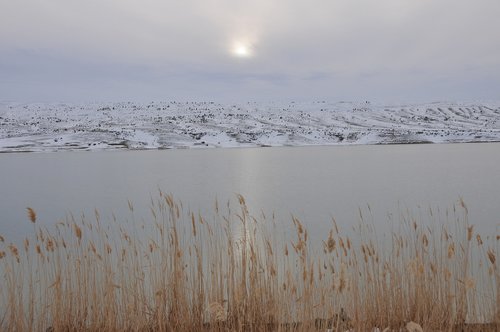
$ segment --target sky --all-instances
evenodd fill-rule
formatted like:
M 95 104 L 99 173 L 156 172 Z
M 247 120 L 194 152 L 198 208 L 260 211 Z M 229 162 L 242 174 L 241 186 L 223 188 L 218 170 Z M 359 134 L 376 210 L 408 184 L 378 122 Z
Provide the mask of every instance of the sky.
M 216 101 L 349 101 L 410 102 L 500 100 L 500 0 L 492 0 L 173 0 L 0 0 L 0 101 L 43 102 L 197 100 Z

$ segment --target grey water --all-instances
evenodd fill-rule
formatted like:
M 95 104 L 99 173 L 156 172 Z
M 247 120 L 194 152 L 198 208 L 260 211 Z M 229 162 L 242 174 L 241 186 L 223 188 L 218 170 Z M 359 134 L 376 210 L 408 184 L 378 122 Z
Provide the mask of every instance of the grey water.
M 467 205 L 469 221 L 479 231 L 490 234 L 497 231 L 500 221 L 500 143 L 482 144 L 450 144 L 294 147 L 168 150 L 41 153 L 16 153 L 0 154 L 0 234 L 9 241 L 22 239 L 33 231 L 26 212 L 27 206 L 37 211 L 37 224 L 48 227 L 72 214 L 76 216 L 83 214 L 92 216 L 96 208 L 104 220 L 114 215 L 118 218 L 131 218 L 127 201 L 134 205 L 133 219 L 148 221 L 150 200 L 158 198 L 158 192 L 172 193 L 176 199 L 182 202 L 185 210 L 206 215 L 213 213 L 215 199 L 222 205 L 229 200 L 234 202 L 236 193 L 245 196 L 251 214 L 273 216 L 277 220 L 291 223 L 292 214 L 300 219 L 312 234 L 323 235 L 332 227 L 332 217 L 343 230 L 359 223 L 360 213 L 376 225 L 399 222 L 398 215 L 406 211 L 416 215 L 428 215 L 428 210 L 440 211 L 451 210 L 461 197 Z

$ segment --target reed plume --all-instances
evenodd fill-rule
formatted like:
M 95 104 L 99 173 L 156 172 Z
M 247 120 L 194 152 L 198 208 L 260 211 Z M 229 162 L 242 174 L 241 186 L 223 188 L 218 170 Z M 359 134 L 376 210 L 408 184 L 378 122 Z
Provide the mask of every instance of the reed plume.
M 35 224 L 36 212 L 27 208 L 29 220 L 34 224 L 34 234 L 19 244 L 0 239 L 0 330 L 5 331 L 280 331 L 348 330 L 370 331 L 376 328 L 394 331 L 404 328 L 416 330 L 451 330 L 477 322 L 486 331 L 494 324 L 500 323 L 500 281 L 496 264 L 496 237 L 483 237 L 468 224 L 466 204 L 461 200 L 453 211 L 451 225 L 426 223 L 403 213 L 399 221 L 402 229 L 378 235 L 359 209 L 361 223 L 355 233 L 342 233 L 334 219 L 323 239 L 311 236 L 306 223 L 292 216 L 290 226 L 267 219 L 264 214 L 254 218 L 241 194 L 224 209 L 216 201 L 213 215 L 208 217 L 188 211 L 171 195 L 160 193 L 159 197 L 151 202 L 151 217 L 142 224 L 102 219 L 97 210 L 93 221 L 83 218 L 79 222 L 71 216 L 51 229 Z M 439 213 L 430 210 L 427 216 L 430 220 L 440 218 Z M 128 201 L 128 212 L 137 213 L 137 209 Z

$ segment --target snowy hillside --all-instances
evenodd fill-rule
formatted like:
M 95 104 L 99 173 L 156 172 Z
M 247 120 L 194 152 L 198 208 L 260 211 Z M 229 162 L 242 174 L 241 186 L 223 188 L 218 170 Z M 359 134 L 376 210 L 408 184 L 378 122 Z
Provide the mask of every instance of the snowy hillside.
M 147 104 L 122 102 L 118 103 L 86 104 L 34 104 L 0 103 L 0 152 L 114 149 L 160 149 L 194 147 L 281 146 L 356 144 L 471 142 L 500 141 L 500 103 L 437 103 L 414 105 L 380 105 L 368 103 L 334 103 L 320 102 L 298 103 L 257 103 L 223 104 L 208 102 L 179 103 L 175 102 L 155 102 Z

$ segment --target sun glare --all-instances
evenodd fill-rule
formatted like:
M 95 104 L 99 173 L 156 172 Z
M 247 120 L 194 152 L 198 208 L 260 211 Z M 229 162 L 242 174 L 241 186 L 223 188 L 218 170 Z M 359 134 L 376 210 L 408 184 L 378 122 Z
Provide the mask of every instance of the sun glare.
M 252 52 L 250 46 L 246 44 L 242 43 L 236 43 L 233 47 L 231 51 L 232 54 L 237 57 L 244 58 L 250 57 L 252 56 Z
M 248 53 L 248 48 L 242 45 L 235 49 L 235 55 L 243 57 L 248 56 L 249 52 Z

